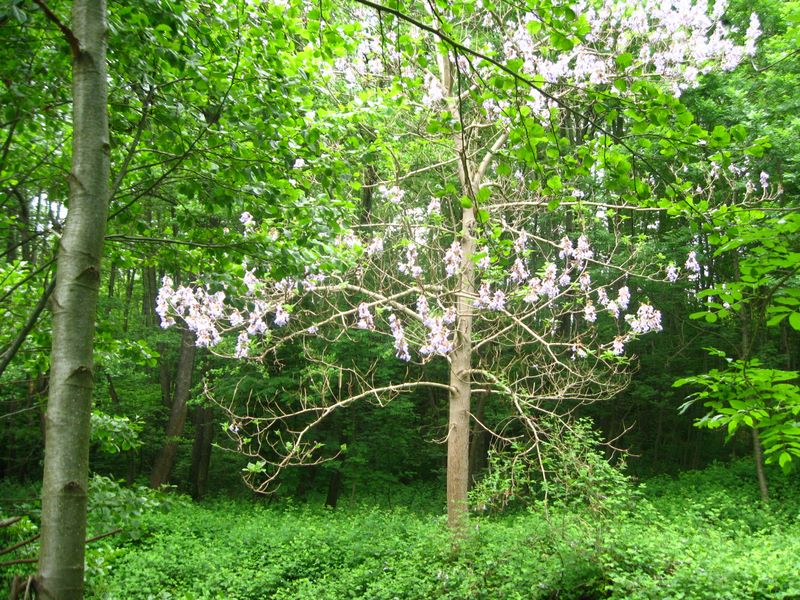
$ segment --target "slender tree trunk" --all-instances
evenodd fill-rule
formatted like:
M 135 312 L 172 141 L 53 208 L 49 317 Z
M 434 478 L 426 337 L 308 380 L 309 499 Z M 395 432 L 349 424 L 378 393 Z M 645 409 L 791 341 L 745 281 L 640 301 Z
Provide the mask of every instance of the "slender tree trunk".
M 130 310 L 131 306 L 134 287 L 135 275 L 134 270 L 127 270 L 126 294 L 125 297 L 124 312 L 123 331 L 128 332 Z
M 759 487 L 761 500 L 765 503 L 769 501 L 768 487 L 766 475 L 764 469 L 764 465 L 763 454 L 759 434 L 756 428 L 751 429 L 753 446 L 753 453 Z
M 171 412 L 166 431 L 166 439 L 157 458 L 151 474 L 150 483 L 151 488 L 157 488 L 168 482 L 174 464 L 177 451 L 178 437 L 183 433 L 187 412 L 187 404 L 191 390 L 191 384 L 195 353 L 195 341 L 194 334 L 187 329 L 183 332 L 177 370 L 175 387 Z
M 473 355 L 472 328 L 474 319 L 472 306 L 476 285 L 475 265 L 472 258 L 475 253 L 476 245 L 473 233 L 476 226 L 476 195 L 493 154 L 505 143 L 506 138 L 503 134 L 484 155 L 479 166 L 470 161 L 464 129 L 453 134 L 454 150 L 458 160 L 458 175 L 463 195 L 471 201 L 462 209 L 460 244 L 462 252 L 462 261 L 455 290 L 456 320 L 454 348 L 450 354 L 449 384 L 450 388 L 449 400 L 447 484 L 448 524 L 458 539 L 465 534 L 468 518 L 469 450 L 471 398 L 472 391 L 471 378 Z M 439 54 L 440 80 L 447 97 L 450 110 L 460 121 L 462 116 L 460 101 L 462 91 L 457 79 L 453 74 L 453 65 L 447 52 Z
M 145 325 L 150 326 L 157 326 L 158 317 L 155 311 L 157 293 L 157 277 L 155 267 L 148 266 L 143 269 L 142 278 L 143 291 L 142 302 L 142 314 L 144 318 Z
M 754 351 L 754 345 L 756 341 L 756 336 L 752 329 L 755 329 L 753 312 L 749 304 L 745 304 L 739 312 L 741 327 L 741 342 L 740 359 L 746 363 Z M 757 428 L 751 428 L 751 432 L 753 447 L 753 457 L 755 465 L 761 500 L 766 503 L 769 499 L 768 486 L 764 465 L 763 452 L 759 434 Z M 738 255 L 733 252 L 733 265 L 737 281 L 739 278 L 740 268 Z
M 162 402 L 163 405 L 169 407 L 171 403 L 172 393 L 172 379 L 171 366 L 167 359 L 167 344 L 163 342 L 157 342 L 156 349 L 159 354 L 158 361 L 158 375 L 161 392 Z
M 115 295 L 115 287 L 117 272 L 116 264 L 112 264 L 110 269 L 108 282 L 107 295 L 109 298 L 113 298 Z
M 472 256 L 476 250 L 472 232 L 475 223 L 474 208 L 463 208 L 461 245 L 463 257 L 456 294 L 456 306 L 457 318 L 454 348 L 450 356 L 450 374 L 449 378 L 450 390 L 448 439 L 447 483 L 448 525 L 459 536 L 465 532 L 468 514 L 469 458 L 469 443 L 471 391 L 472 333 L 473 316 L 472 311 L 472 298 L 475 288 L 475 274 Z
M 469 466 L 470 473 L 469 482 L 469 486 L 474 486 L 477 482 L 480 474 L 486 465 L 487 448 L 486 447 L 487 435 L 485 430 L 477 421 L 483 422 L 485 414 L 485 406 L 488 395 L 484 394 L 480 396 L 476 412 L 476 420 L 473 424 L 470 439 Z
M 74 0 L 72 10 L 72 31 L 64 31 L 73 52 L 73 138 L 69 212 L 60 245 L 52 307 L 53 314 L 50 383 L 46 421 L 46 443 L 42 492 L 41 543 L 37 587 L 40 597 L 64 600 L 83 598 L 83 588 L 91 404 L 93 384 L 93 337 L 100 282 L 100 265 L 107 219 L 109 184 L 109 156 L 106 59 L 105 53 L 106 7 L 104 0 Z
M 208 476 L 214 431 L 213 408 L 204 406 L 198 406 L 195 411 L 194 419 L 195 435 L 192 452 L 192 461 L 190 471 L 190 492 L 193 499 L 202 499 L 207 493 Z
M 114 385 L 112 377 L 107 373 L 105 373 L 105 377 L 108 385 L 109 397 L 110 397 L 113 414 L 118 415 L 122 414 L 121 406 L 119 396 Z
M 325 505 L 330 508 L 336 508 L 341 493 L 343 481 L 342 473 L 340 468 L 335 468 L 331 473 L 328 484 L 328 488 L 326 498 Z

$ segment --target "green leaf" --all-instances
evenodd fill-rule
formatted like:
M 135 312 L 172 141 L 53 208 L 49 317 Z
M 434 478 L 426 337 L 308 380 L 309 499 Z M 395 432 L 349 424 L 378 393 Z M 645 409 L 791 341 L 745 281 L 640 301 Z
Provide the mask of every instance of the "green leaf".
M 780 454 L 778 461 L 781 468 L 785 469 L 787 465 L 791 462 L 792 458 L 788 452 L 785 451 Z
M 714 127 L 711 133 L 711 137 L 716 146 L 722 146 L 726 145 L 730 143 L 730 135 L 725 127 L 720 125 Z
M 460 203 L 463 208 L 472 208 L 473 205 L 471 199 L 466 196 L 462 196 L 460 200 Z
M 793 312 L 789 317 L 789 323 L 794 330 L 800 331 L 800 312 Z
M 511 167 L 507 163 L 503 162 L 498 164 L 496 170 L 498 176 L 505 177 L 511 175 L 512 171 Z
M 741 142 L 745 140 L 747 136 L 747 130 L 745 126 L 741 124 L 736 124 L 730 128 L 730 132 L 734 140 L 738 142 Z
M 560 176 L 555 175 L 548 178 L 546 182 L 547 187 L 553 191 L 557 191 L 561 190 L 563 186 L 562 181 Z
M 541 21 L 531 20 L 525 25 L 528 31 L 533 37 L 541 30 L 542 26 Z
M 558 31 L 555 31 L 551 33 L 550 39 L 553 46 L 558 50 L 566 51 L 567 52 L 573 49 L 574 45 L 572 41 L 566 36 Z
M 616 57 L 615 62 L 620 69 L 624 69 L 632 65 L 633 61 L 633 54 L 626 52 Z

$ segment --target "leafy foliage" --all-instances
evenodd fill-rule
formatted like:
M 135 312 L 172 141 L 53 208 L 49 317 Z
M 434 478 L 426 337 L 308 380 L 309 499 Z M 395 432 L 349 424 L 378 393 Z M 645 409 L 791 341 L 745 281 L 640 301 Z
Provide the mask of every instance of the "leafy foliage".
M 703 418 L 697 421 L 697 426 L 710 428 L 727 427 L 728 439 L 743 425 L 759 430 L 768 463 L 777 462 L 785 472 L 791 471 L 793 457 L 800 457 L 800 388 L 795 382 L 798 377 L 798 372 L 766 368 L 757 358 L 746 361 L 729 359 L 722 351 L 712 350 L 711 354 L 726 360 L 727 369 L 713 369 L 704 374 L 682 378 L 675 382 L 675 387 L 691 384 L 702 388 L 690 396 L 690 400 L 681 407 L 681 413 L 698 400 L 711 410 Z
M 637 502 L 605 515 L 581 509 L 579 504 L 552 509 L 548 517 L 536 512 L 477 519 L 459 552 L 454 552 L 442 518 L 436 514 L 355 504 L 334 512 L 285 505 L 272 508 L 246 503 L 218 502 L 205 505 L 176 505 L 169 513 L 154 513 L 145 518 L 150 536 L 121 545 L 107 576 L 90 580 L 93 598 L 281 598 L 286 599 L 339 598 L 580 598 L 590 597 L 650 599 L 677 596 L 712 599 L 749 597 L 784 598 L 800 593 L 795 575 L 800 563 L 797 480 L 775 488 L 782 510 L 757 507 L 757 491 L 748 462 L 686 474 L 675 480 L 661 477 L 639 486 Z

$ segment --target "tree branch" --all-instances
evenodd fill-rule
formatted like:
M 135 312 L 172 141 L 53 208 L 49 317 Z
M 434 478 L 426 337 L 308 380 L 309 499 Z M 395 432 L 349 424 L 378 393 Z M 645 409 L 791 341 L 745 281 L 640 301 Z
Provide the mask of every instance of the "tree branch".
M 77 57 L 80 52 L 80 43 L 71 29 L 67 27 L 53 11 L 47 6 L 43 0 L 34 0 L 34 3 L 39 6 L 47 18 L 57 26 L 63 35 L 70 47 L 73 57 Z
M 56 284 L 56 278 L 53 277 L 34 308 L 25 324 L 20 331 L 10 346 L 4 351 L 0 360 L 0 376 L 1 376 L 16 354 L 35 325 L 47 304 Z

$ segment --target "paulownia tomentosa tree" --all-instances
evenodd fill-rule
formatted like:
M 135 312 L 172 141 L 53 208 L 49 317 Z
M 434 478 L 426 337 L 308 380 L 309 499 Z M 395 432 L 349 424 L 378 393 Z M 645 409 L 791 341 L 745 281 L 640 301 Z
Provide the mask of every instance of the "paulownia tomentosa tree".
M 411 6 L 404 12 L 365 0 L 357 13 L 360 27 L 337 27 L 337 12 L 325 5 L 309 14 L 312 29 L 328 36 L 353 35 L 353 54 L 333 58 L 327 78 L 329 89 L 378 115 L 372 150 L 387 157 L 373 185 L 382 201 L 339 242 L 350 268 L 331 270 L 311 265 L 306 273 L 277 281 L 260 278 L 257 264 L 246 272 L 240 296 L 214 288 L 212 276 L 203 287 L 175 287 L 166 280 L 158 301 L 165 327 L 180 315 L 201 343 L 225 354 L 224 333 L 238 331 L 237 343 L 226 348 L 231 356 L 263 360 L 296 341 L 316 366 L 293 405 L 272 397 L 243 413 L 231 404 L 229 432 L 238 451 L 254 458 L 247 477 L 255 489 L 265 490 L 279 468 L 319 460 L 312 427 L 335 410 L 364 398 L 382 404 L 397 394 L 425 386 L 447 389 L 450 412 L 447 429 L 449 522 L 456 531 L 464 530 L 467 512 L 469 430 L 472 392 L 492 393 L 505 405 L 510 421 L 481 425 L 504 443 L 523 438 L 531 455 L 546 436 L 543 415 L 568 427 L 568 417 L 579 403 L 609 397 L 624 384 L 624 345 L 635 336 L 660 329 L 660 315 L 646 297 L 627 315 L 636 278 L 655 271 L 636 260 L 637 241 L 626 238 L 617 215 L 627 211 L 663 209 L 692 195 L 691 183 L 681 180 L 679 165 L 694 158 L 693 148 L 720 142 L 692 122 L 692 117 L 673 95 L 694 84 L 703 69 L 734 67 L 751 48 L 734 44 L 720 19 L 725 6 L 694 5 L 688 17 L 667 2 L 657 10 L 636 1 L 522 9 L 490 6 L 477 15 L 472 4 L 435 2 Z M 392 337 L 396 357 L 411 364 L 403 381 L 381 381 L 375 374 L 383 355 L 366 365 L 331 359 L 330 345 L 377 334 Z M 241 217 L 246 231 L 259 230 L 248 212 Z M 445 379 L 429 367 L 445 361 Z M 757 19 L 747 36 L 751 45 L 758 34 Z M 675 273 L 664 266 L 663 281 Z

